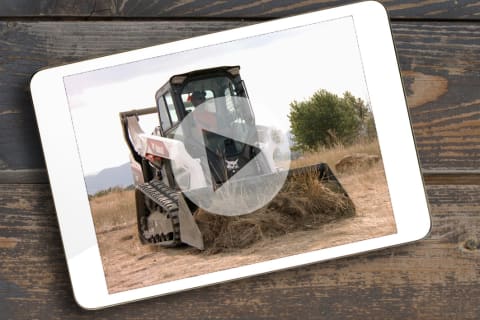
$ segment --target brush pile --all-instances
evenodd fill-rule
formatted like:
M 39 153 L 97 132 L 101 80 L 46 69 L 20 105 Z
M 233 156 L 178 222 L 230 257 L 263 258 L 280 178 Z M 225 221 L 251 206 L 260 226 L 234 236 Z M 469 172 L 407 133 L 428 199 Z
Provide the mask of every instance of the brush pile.
M 314 174 L 294 176 L 288 179 L 282 189 L 272 201 L 266 206 L 246 215 L 229 217 L 211 214 L 201 209 L 195 214 L 195 219 L 204 237 L 205 253 L 211 254 L 249 247 L 260 240 L 276 238 L 295 231 L 315 229 L 321 225 L 340 219 L 355 216 L 355 208 L 353 202 L 344 194 L 336 191 L 326 183 L 320 182 Z

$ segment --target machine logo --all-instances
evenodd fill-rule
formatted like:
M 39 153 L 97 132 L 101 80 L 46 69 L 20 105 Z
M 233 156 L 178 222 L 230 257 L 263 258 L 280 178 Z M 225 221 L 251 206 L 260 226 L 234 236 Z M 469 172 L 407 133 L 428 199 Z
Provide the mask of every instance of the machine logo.
M 232 171 L 234 173 L 239 169 L 238 160 L 240 159 L 237 159 L 233 161 L 225 160 L 226 167 L 228 171 Z

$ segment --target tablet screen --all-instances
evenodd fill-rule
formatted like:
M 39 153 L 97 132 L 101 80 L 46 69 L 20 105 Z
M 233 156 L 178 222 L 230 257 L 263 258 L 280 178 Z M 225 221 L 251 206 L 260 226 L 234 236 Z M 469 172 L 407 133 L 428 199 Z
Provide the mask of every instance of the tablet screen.
M 64 82 L 109 293 L 114 293 L 209 273 L 254 263 L 397 233 L 387 185 L 353 17 L 347 17 L 188 50 L 65 77 Z M 169 212 L 168 201 L 176 208 Z

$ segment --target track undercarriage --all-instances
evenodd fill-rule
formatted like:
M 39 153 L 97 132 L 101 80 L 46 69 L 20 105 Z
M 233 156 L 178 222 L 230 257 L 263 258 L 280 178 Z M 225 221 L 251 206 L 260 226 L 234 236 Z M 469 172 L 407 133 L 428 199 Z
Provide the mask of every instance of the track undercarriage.
M 139 235 L 143 243 L 147 243 L 156 244 L 167 247 L 177 246 L 181 243 L 180 236 L 180 224 L 178 214 L 178 192 L 177 192 L 158 180 L 152 180 L 151 182 L 138 185 L 136 191 L 136 199 L 138 226 Z

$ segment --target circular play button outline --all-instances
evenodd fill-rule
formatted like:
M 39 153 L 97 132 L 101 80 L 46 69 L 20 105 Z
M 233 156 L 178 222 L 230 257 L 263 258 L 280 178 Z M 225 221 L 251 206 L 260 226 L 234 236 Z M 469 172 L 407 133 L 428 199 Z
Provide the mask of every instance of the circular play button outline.
M 172 161 L 172 168 L 176 182 L 183 194 L 199 207 L 211 213 L 227 216 L 236 216 L 250 213 L 268 204 L 277 194 L 283 186 L 287 177 L 290 163 L 290 150 L 287 137 L 273 124 L 269 123 L 257 127 L 252 119 L 246 119 L 250 113 L 250 103 L 247 98 L 231 96 L 210 99 L 199 105 L 184 118 L 175 131 L 173 138 L 184 143 L 185 148 L 192 158 L 199 162 L 205 182 L 204 187 L 191 189 L 189 181 L 181 177 L 185 177 L 185 168 L 180 165 L 180 161 Z M 244 163 L 239 165 L 240 155 L 226 156 L 218 146 L 226 142 L 240 146 L 250 146 L 250 150 L 255 151 L 252 157 Z M 219 165 L 228 171 L 227 178 L 219 184 L 214 181 L 213 167 L 211 161 L 212 153 L 218 156 L 219 161 L 225 161 Z M 218 141 L 216 150 L 211 146 L 208 139 Z M 282 159 L 276 159 L 275 154 L 282 150 Z M 190 172 L 190 176 L 199 174 Z

